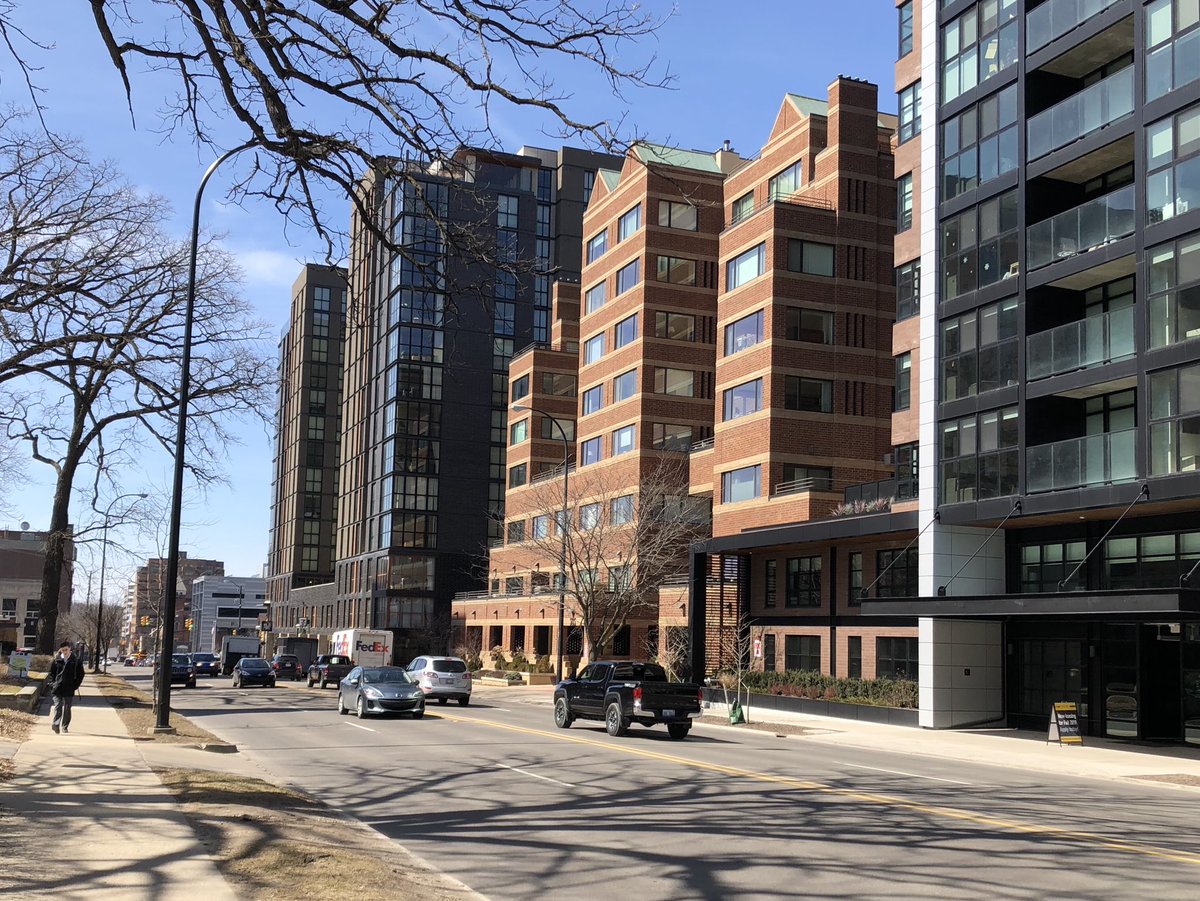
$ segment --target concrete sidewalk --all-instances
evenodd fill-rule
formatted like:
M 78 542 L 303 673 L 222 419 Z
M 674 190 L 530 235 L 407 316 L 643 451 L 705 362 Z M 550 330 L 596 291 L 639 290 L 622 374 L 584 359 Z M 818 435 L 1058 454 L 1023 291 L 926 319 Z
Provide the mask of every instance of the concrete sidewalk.
M 18 775 L 0 789 L 0 894 L 31 898 L 144 901 L 233 901 L 237 898 L 183 816 L 176 802 L 150 768 L 140 744 L 133 741 L 115 710 L 88 680 L 75 700 L 70 735 L 56 735 L 50 730 L 47 701 L 32 734 L 13 758 Z

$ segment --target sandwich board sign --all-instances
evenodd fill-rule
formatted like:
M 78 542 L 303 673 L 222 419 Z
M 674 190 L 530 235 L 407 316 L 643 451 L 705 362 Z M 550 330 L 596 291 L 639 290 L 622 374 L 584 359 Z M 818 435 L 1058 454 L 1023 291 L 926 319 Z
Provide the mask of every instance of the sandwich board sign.
M 1061 745 L 1073 744 L 1082 745 L 1082 741 L 1076 703 L 1071 702 L 1054 702 L 1050 715 L 1049 732 L 1047 742 L 1056 741 Z

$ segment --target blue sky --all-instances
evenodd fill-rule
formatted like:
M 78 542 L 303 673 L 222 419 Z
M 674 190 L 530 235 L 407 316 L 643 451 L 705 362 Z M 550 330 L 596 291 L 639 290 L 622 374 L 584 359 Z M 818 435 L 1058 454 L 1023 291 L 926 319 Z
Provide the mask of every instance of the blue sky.
M 824 98 L 827 84 L 840 73 L 880 84 L 880 108 L 895 111 L 891 82 L 896 49 L 896 17 L 892 0 L 756 0 L 735 4 L 705 0 L 678 0 L 678 12 L 642 50 L 654 52 L 676 78 L 672 90 L 639 90 L 626 96 L 630 124 L 653 139 L 691 148 L 716 149 L 726 138 L 743 154 L 754 154 L 765 140 L 785 92 Z M 104 54 L 85 4 L 63 0 L 39 0 L 20 11 L 29 35 L 54 47 L 34 54 L 49 126 L 79 138 L 95 156 L 117 160 L 133 182 L 172 201 L 180 236 L 185 235 L 194 187 L 212 156 L 179 136 L 164 137 L 156 117 L 165 85 L 153 75 L 135 75 L 136 127 L 132 124 L 119 78 Z M 230 448 L 229 487 L 212 489 L 185 509 L 184 549 L 191 555 L 225 560 L 228 574 L 257 574 L 267 555 L 272 438 L 259 423 L 245 423 L 242 445 Z M 222 233 L 245 272 L 245 294 L 265 320 L 281 332 L 287 321 L 290 287 L 303 260 L 316 258 L 318 244 L 307 234 L 288 229 L 271 207 L 241 208 L 224 204 L 220 174 L 210 186 L 202 215 L 205 227 Z M 28 486 L 15 497 L 13 518 L 0 526 L 13 527 L 23 519 L 40 529 L 48 523 L 52 481 L 47 468 L 30 463 Z M 544 133 L 550 124 L 525 111 L 502 114 L 497 130 L 511 151 L 523 144 L 548 146 L 554 139 Z M 567 105 L 587 118 L 619 113 L 619 100 L 589 84 L 572 82 L 556 77 L 559 90 L 576 95 Z M 125 490 L 158 493 L 169 483 L 170 460 L 148 458 L 142 472 L 128 472 L 122 480 Z M 0 104 L 29 107 L 28 96 L 10 60 L 0 62 Z M 649 0 L 649 9 L 666 8 L 668 3 Z M 148 0 L 130 0 L 135 11 Z

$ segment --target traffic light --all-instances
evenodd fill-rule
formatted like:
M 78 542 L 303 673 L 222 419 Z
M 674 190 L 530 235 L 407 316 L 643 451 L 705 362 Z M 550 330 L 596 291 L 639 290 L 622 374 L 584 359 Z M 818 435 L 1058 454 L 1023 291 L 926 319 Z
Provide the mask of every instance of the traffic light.
M 193 627 L 193 619 L 188 617 L 185 621 L 185 627 L 187 631 L 192 631 Z
M 150 624 L 150 617 L 147 615 L 143 615 L 140 620 L 140 625 L 143 627 L 148 627 Z

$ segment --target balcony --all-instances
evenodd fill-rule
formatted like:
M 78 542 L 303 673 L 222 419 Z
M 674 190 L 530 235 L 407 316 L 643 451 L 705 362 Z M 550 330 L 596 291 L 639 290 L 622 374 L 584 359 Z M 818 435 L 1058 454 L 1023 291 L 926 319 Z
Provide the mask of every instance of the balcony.
M 1134 328 L 1134 307 L 1130 306 L 1113 312 L 1070 323 L 1029 336 L 1027 340 L 1027 380 L 1034 380 L 1107 363 L 1133 355 L 1135 351 Z
M 1082 138 L 1131 114 L 1134 106 L 1134 66 L 1129 66 L 1030 118 L 1028 122 L 1028 158 L 1032 161 Z
M 1102 247 L 1134 232 L 1136 217 L 1135 212 L 1136 198 L 1134 186 L 1130 185 L 1030 226 L 1027 231 L 1027 258 L 1031 270 Z
M 1072 30 L 1115 4 L 1118 0 L 1049 0 L 1030 11 L 1026 18 L 1026 53 L 1030 54 Z
M 1135 451 L 1136 428 L 1123 431 L 1098 434 L 1027 448 L 1026 454 L 1027 494 L 1131 481 L 1136 478 Z

